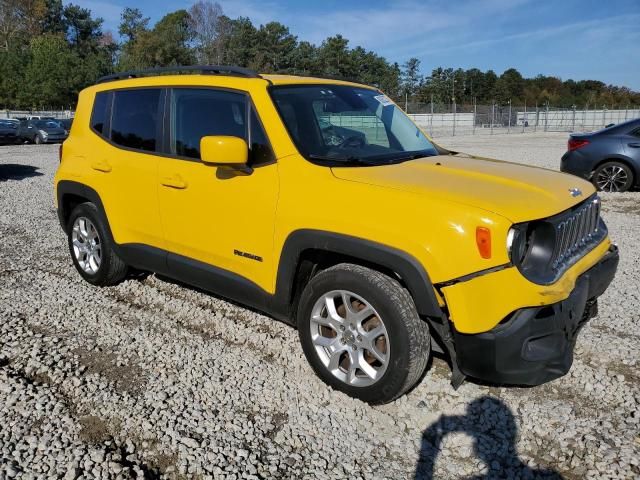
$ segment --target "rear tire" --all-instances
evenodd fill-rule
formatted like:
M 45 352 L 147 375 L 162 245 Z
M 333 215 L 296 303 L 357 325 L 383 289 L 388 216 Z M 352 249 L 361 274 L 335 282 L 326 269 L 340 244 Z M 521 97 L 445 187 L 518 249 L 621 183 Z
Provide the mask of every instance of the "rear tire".
M 599 191 L 616 192 L 626 192 L 633 186 L 634 178 L 633 172 L 630 167 L 623 163 L 615 161 L 610 161 L 602 164 L 595 169 L 592 179 L 592 182 Z
M 430 353 L 430 337 L 428 324 L 420 319 L 412 298 L 407 290 L 396 280 L 377 271 L 353 264 L 340 264 L 321 272 L 311 279 L 301 295 L 297 317 L 300 340 L 305 354 L 314 371 L 325 383 L 351 396 L 372 404 L 387 403 L 399 397 L 416 384 L 426 367 Z
M 128 271 L 128 267 L 115 252 L 111 238 L 108 232 L 106 224 L 95 205 L 87 202 L 79 205 L 72 211 L 67 226 L 68 245 L 74 265 L 82 277 L 91 284 L 99 286 L 107 286 L 117 284 L 125 278 Z

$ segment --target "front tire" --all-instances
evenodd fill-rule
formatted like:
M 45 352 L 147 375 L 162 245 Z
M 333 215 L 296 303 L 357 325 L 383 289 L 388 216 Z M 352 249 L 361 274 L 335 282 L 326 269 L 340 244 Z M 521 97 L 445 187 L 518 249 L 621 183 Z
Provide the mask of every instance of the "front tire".
M 297 321 L 301 343 L 308 361 L 316 373 L 325 383 L 351 396 L 372 404 L 387 403 L 401 396 L 419 380 L 427 364 L 430 353 L 430 337 L 428 324 L 419 318 L 414 302 L 408 291 L 396 280 L 377 271 L 353 264 L 340 264 L 321 272 L 310 280 L 301 296 L 298 310 Z
M 34 143 L 38 145 L 42 144 L 43 142 L 43 140 L 40 135 L 36 135 L 34 139 Z
M 632 187 L 634 179 L 633 172 L 626 164 L 615 161 L 610 161 L 598 166 L 594 172 L 592 179 L 594 185 L 599 191 L 616 192 L 626 192 Z
M 128 267 L 115 252 L 106 224 L 94 204 L 90 203 L 79 204 L 72 212 L 67 225 L 68 245 L 74 265 L 82 277 L 91 284 L 99 286 L 107 286 L 117 284 L 127 276 Z

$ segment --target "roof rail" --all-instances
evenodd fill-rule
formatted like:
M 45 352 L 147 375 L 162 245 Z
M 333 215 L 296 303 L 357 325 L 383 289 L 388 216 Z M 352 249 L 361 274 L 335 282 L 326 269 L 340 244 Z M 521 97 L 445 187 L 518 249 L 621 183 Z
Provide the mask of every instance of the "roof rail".
M 203 74 L 238 76 L 250 78 L 262 78 L 259 74 L 252 70 L 235 66 L 213 65 L 193 65 L 189 66 L 182 66 L 162 67 L 143 70 L 121 72 L 101 77 L 96 82 L 101 83 L 123 79 L 136 78 L 143 76 L 152 76 L 167 73 L 192 72 Z

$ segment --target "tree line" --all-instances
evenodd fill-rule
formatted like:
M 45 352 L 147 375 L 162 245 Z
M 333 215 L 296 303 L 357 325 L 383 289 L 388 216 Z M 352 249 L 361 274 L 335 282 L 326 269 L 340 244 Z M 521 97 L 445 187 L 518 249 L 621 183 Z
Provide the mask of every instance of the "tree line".
M 94 17 L 91 11 L 73 4 L 63 5 L 62 0 L 0 0 L 0 108 L 27 109 L 73 107 L 79 90 L 94 83 L 100 76 L 115 72 L 165 66 L 203 64 L 224 64 L 244 66 L 261 72 L 346 78 L 378 87 L 397 100 L 446 104 L 479 103 L 548 104 L 558 107 L 621 107 L 640 104 L 640 92 L 594 80 L 562 80 L 552 76 L 525 78 L 513 67 L 498 75 L 493 70 L 436 68 L 428 76 L 422 74 L 420 61 L 413 57 L 401 65 L 359 46 L 351 47 L 347 38 L 337 34 L 315 45 L 292 34 L 287 26 L 275 21 L 256 26 L 247 17 L 229 18 L 218 3 L 211 0 L 199 0 L 188 9 L 169 13 L 154 24 L 138 8 L 124 8 L 118 30 L 119 40 L 110 32 L 103 29 L 103 19 Z

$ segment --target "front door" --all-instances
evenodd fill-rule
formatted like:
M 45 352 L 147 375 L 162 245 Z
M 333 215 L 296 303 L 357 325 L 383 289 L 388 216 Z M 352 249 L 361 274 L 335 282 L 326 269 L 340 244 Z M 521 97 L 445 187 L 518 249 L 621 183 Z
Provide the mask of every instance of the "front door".
M 273 246 L 274 220 L 279 187 L 277 165 L 263 129 L 247 94 L 241 92 L 208 88 L 176 88 L 169 91 L 168 112 L 168 148 L 170 156 L 161 159 L 159 167 L 159 201 L 162 223 L 167 249 L 178 256 L 174 260 L 187 262 L 192 259 L 244 277 L 268 292 L 272 290 L 273 276 Z M 203 164 L 200 160 L 200 138 L 210 135 L 230 135 L 245 139 L 250 147 L 250 173 Z

